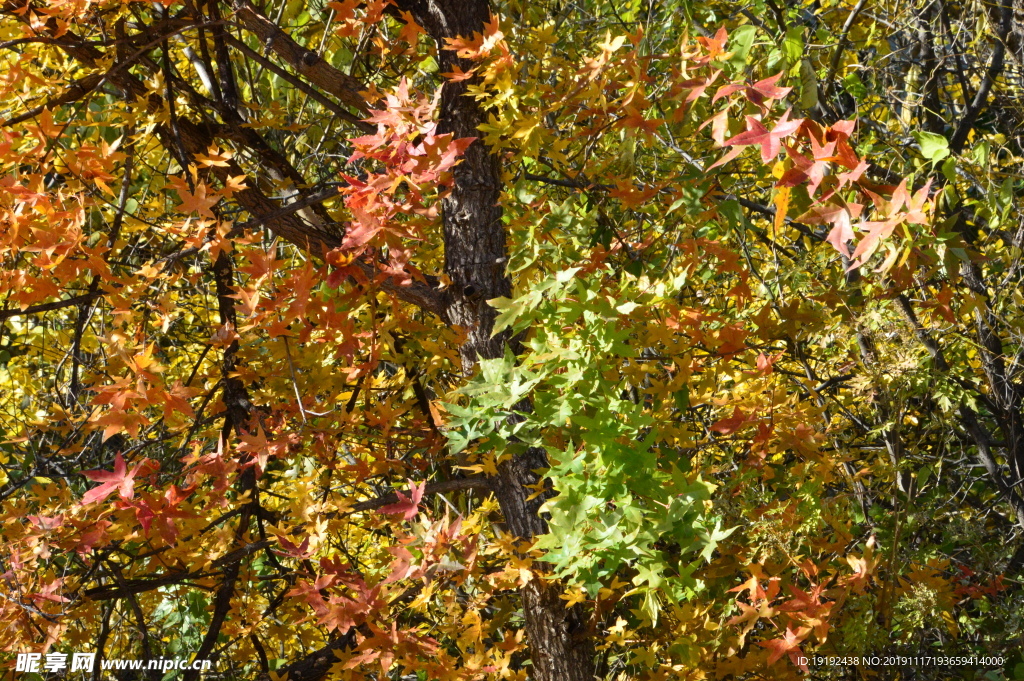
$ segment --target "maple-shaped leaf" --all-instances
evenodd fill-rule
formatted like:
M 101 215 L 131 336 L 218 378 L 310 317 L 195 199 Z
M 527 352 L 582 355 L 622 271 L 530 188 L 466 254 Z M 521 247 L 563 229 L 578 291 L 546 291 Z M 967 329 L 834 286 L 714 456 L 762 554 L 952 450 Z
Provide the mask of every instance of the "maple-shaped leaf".
M 892 235 L 893 231 L 903 220 L 903 216 L 897 216 L 884 221 L 872 221 L 864 222 L 860 226 L 867 229 L 868 233 L 861 239 L 851 256 L 853 261 L 848 269 L 853 270 L 865 264 L 875 252 L 882 241 Z
M 477 69 L 474 68 L 464 72 L 458 65 L 454 65 L 452 71 L 440 74 L 451 82 L 460 82 L 472 78 L 476 73 Z
M 395 560 L 391 564 L 389 574 L 383 584 L 387 584 L 411 577 L 416 572 L 418 567 L 415 563 L 415 556 L 405 547 L 397 546 L 388 548 L 388 552 L 395 556 Z
M 764 375 L 772 374 L 773 370 L 773 366 L 781 357 L 783 353 L 781 352 L 771 356 L 766 356 L 762 351 L 756 359 L 756 365 L 757 371 Z
M 901 189 L 908 194 L 905 199 L 906 208 L 905 213 L 905 218 L 908 223 L 913 224 L 927 224 L 929 220 L 926 210 L 929 203 L 929 195 L 931 184 L 931 178 L 920 189 L 911 196 L 906 190 L 906 181 L 902 182 L 898 190 Z
M 117 508 L 134 510 L 137 519 L 146 534 L 149 534 L 153 521 L 158 521 L 157 527 L 162 537 L 169 543 L 173 543 L 179 534 L 173 519 L 180 518 L 186 519 L 196 517 L 193 513 L 178 509 L 177 506 L 189 496 L 196 487 L 192 486 L 182 489 L 173 484 L 162 497 L 143 495 L 129 502 L 117 502 Z
M 38 126 L 33 125 L 27 126 L 34 132 L 38 131 L 42 139 L 59 137 L 67 126 L 56 122 L 53 118 L 52 113 L 49 109 L 44 109 L 37 118 Z
M 105 543 L 108 538 L 108 531 L 114 523 L 107 520 L 100 520 L 93 523 L 78 536 L 75 546 L 75 551 L 81 555 L 85 555 L 91 552 L 96 545 Z
M 729 619 L 727 624 L 731 626 L 743 625 L 739 635 L 741 641 L 745 639 L 747 635 L 754 627 L 760 619 L 768 619 L 772 617 L 776 614 L 776 610 L 768 605 L 767 601 L 761 602 L 758 606 L 753 606 L 738 600 L 734 603 L 741 609 L 741 614 L 735 616 Z
M 713 97 L 712 101 L 715 102 L 734 93 L 742 90 L 749 101 L 756 106 L 760 106 L 766 101 L 781 99 L 793 89 L 789 87 L 778 87 L 776 84 L 784 73 L 780 73 L 774 76 L 764 79 L 753 84 L 733 83 L 726 85 L 719 89 Z
M 852 170 L 858 167 L 861 162 L 848 141 L 852 134 L 856 124 L 854 120 L 839 121 L 824 131 L 826 141 L 836 141 L 836 155 L 839 164 L 847 168 Z
M 246 177 L 243 175 L 239 175 L 235 176 L 229 176 L 224 179 L 222 188 L 220 193 L 227 198 L 231 198 L 235 193 L 248 188 L 246 181 Z
M 39 604 L 40 601 L 47 601 L 57 603 L 64 603 L 70 600 L 56 591 L 61 588 L 64 580 L 61 578 L 57 578 L 49 583 L 37 592 L 29 594 L 29 598 Z
M 762 160 L 767 163 L 777 156 L 782 147 L 782 139 L 794 133 L 804 123 L 803 119 L 789 120 L 790 110 L 787 110 L 780 118 L 773 129 L 769 130 L 759 119 L 753 116 L 747 116 L 748 130 L 733 137 L 725 142 L 725 146 L 737 146 L 760 145 Z
M 153 520 L 157 518 L 158 512 L 149 502 L 147 499 L 139 498 L 128 502 L 120 501 L 115 503 L 116 507 L 122 510 L 130 509 L 134 510 L 137 520 L 143 528 L 144 533 L 149 534 Z
M 927 301 L 921 306 L 932 309 L 946 321 L 951 324 L 956 323 L 956 316 L 951 304 L 954 294 L 953 290 L 947 285 L 943 285 L 936 295 L 934 301 Z
M 300 544 L 295 544 L 282 535 L 276 534 L 278 542 L 284 551 L 275 549 L 273 552 L 294 557 L 301 559 L 307 559 L 313 555 L 309 548 L 310 539 L 307 535 Z
M 832 245 L 837 251 L 848 258 L 852 258 L 848 245 L 854 238 L 854 234 L 848 211 L 843 210 L 838 213 L 833 227 L 826 237 L 826 241 Z
M 754 105 L 761 105 L 764 101 L 777 100 L 781 99 L 787 95 L 792 89 L 792 87 L 777 87 L 777 83 L 784 74 L 781 72 L 773 76 L 761 80 L 746 88 L 746 96 Z
M 271 456 L 279 457 L 287 453 L 289 443 L 286 438 L 279 437 L 269 441 L 262 426 L 258 425 L 255 434 L 247 433 L 240 436 L 241 441 L 235 449 L 242 455 L 241 464 L 245 467 L 256 464 L 260 473 L 266 470 L 267 462 Z
M 761 567 L 757 565 L 752 566 L 754 573 L 750 578 L 740 585 L 728 590 L 729 593 L 733 593 L 747 591 L 749 592 L 749 600 L 754 601 L 761 600 L 766 598 L 766 594 L 760 585 L 760 581 L 762 573 Z
M 403 41 L 413 47 L 417 46 L 418 40 L 418 36 L 427 34 L 422 27 L 416 22 L 411 12 L 407 11 L 399 10 L 402 27 L 397 37 L 398 40 Z
M 366 244 L 376 234 L 383 229 L 383 225 L 374 217 L 356 206 L 350 206 L 350 210 L 357 220 L 348 227 L 341 249 L 346 250 L 356 249 Z
M 813 584 L 809 593 L 793 585 L 787 587 L 792 594 L 793 598 L 779 605 L 778 609 L 783 612 L 801 613 L 813 617 L 817 617 L 828 612 L 832 605 L 830 601 L 824 601 L 822 595 L 825 590 L 823 584 Z
M 195 159 L 201 166 L 208 167 L 227 167 L 231 164 L 229 162 L 233 155 L 230 151 L 223 152 L 215 145 L 211 145 L 208 150 L 208 154 L 196 154 Z
M 812 152 L 810 159 L 786 144 L 787 156 L 793 161 L 793 167 L 787 170 L 779 181 L 779 186 L 793 187 L 806 182 L 809 195 L 813 197 L 822 181 L 830 163 L 838 160 L 834 154 L 836 142 L 830 142 L 824 145 L 819 144 L 812 134 L 811 139 Z
M 178 177 L 171 177 L 168 182 L 177 192 L 182 202 L 178 206 L 179 211 L 186 214 L 196 213 L 201 217 L 214 218 L 211 208 L 220 201 L 221 197 L 217 192 L 209 192 L 206 184 L 202 182 L 196 183 L 194 191 L 190 191 L 185 181 Z
M 734 408 L 733 416 L 720 419 L 711 426 L 710 430 L 717 432 L 723 435 L 728 435 L 734 433 L 753 420 L 753 418 L 748 417 L 738 406 Z
M 734 616 L 727 621 L 727 625 L 734 626 L 740 624 L 744 624 L 745 630 L 749 630 L 760 617 L 761 610 L 741 601 L 736 601 L 736 605 L 740 608 L 741 614 Z
M 339 595 L 325 604 L 324 612 L 319 616 L 318 621 L 330 631 L 338 630 L 345 631 L 359 624 L 356 617 L 364 612 L 359 603 Z
M 490 20 L 484 24 L 484 32 L 476 32 L 469 38 L 464 37 L 444 38 L 445 44 L 443 49 L 455 51 L 458 57 L 466 59 L 477 59 L 487 56 L 504 37 L 504 33 L 500 30 L 498 16 L 492 16 Z
M 407 497 L 400 492 L 395 492 L 400 500 L 396 503 L 387 505 L 380 508 L 379 511 L 385 514 L 401 514 L 403 520 L 408 520 L 414 517 L 418 514 L 418 505 L 422 498 L 425 491 L 426 481 L 417 485 L 410 479 L 410 496 Z
M 728 38 L 728 34 L 724 28 L 720 28 L 713 38 L 698 36 L 695 40 L 706 49 L 707 54 L 697 61 L 697 63 L 707 63 L 713 60 L 717 59 L 725 54 L 725 47 Z
M 846 172 L 842 172 L 837 175 L 838 183 L 838 189 L 854 183 L 857 182 L 870 166 L 868 162 L 861 160 L 854 168 Z
M 878 566 L 880 560 L 873 554 L 877 542 L 872 534 L 867 543 L 863 556 L 850 555 L 846 556 L 846 561 L 854 570 L 854 574 L 843 578 L 840 583 L 852 585 L 855 592 L 862 593 Z
M 768 664 L 774 664 L 784 655 L 788 655 L 793 664 L 804 671 L 808 671 L 806 663 L 801 661 L 802 653 L 799 644 L 811 630 L 809 627 L 801 627 L 795 632 L 788 626 L 784 638 L 758 642 L 760 646 L 767 648 L 770 652 L 768 659 Z
M 134 477 L 142 465 L 137 465 L 129 472 L 122 456 L 119 452 L 115 457 L 113 471 L 98 470 L 86 471 L 81 474 L 88 478 L 102 484 L 90 490 L 83 496 L 82 503 L 88 504 L 103 500 L 115 491 L 119 493 L 120 498 L 127 500 L 132 499 L 134 495 Z
M 648 135 L 653 134 L 666 120 L 658 118 L 652 119 L 646 119 L 637 108 L 631 106 L 626 109 L 626 116 L 619 121 L 624 127 L 641 129 Z
M 748 634 L 762 618 L 768 620 L 777 614 L 776 609 L 770 606 L 768 600 L 762 600 L 757 604 L 753 606 L 737 599 L 735 603 L 742 613 L 727 620 L 727 624 L 731 626 L 742 625 L 739 637 L 742 644 Z
M 712 103 L 719 101 L 719 100 L 743 89 L 745 85 L 742 83 L 729 83 L 718 89 L 712 98 Z
M 689 91 L 684 101 L 684 104 L 690 104 L 704 94 L 704 93 L 718 78 L 722 72 L 720 69 L 713 71 L 709 77 L 693 79 L 679 83 L 680 87 L 689 88 Z
M 855 203 L 845 204 L 830 203 L 815 205 L 809 210 L 797 218 L 797 221 L 809 225 L 832 224 L 833 226 L 826 238 L 827 242 L 833 245 L 836 250 L 847 257 L 851 257 L 848 245 L 855 237 L 852 225 L 851 219 L 859 216 L 863 206 Z
M 699 131 L 710 125 L 712 129 L 712 137 L 717 147 L 725 147 L 725 136 L 728 131 L 729 117 L 728 119 L 729 107 L 727 107 L 702 123 L 698 128 Z M 739 148 L 730 151 L 734 156 L 742 150 Z M 717 165 L 725 162 L 720 161 Z

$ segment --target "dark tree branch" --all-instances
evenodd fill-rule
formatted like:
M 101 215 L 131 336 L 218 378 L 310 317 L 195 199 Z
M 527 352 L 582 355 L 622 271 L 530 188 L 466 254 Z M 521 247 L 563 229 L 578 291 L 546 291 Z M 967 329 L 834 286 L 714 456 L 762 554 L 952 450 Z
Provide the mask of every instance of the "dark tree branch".
M 992 54 L 990 63 L 982 82 L 973 100 L 969 105 L 950 140 L 949 147 L 951 153 L 955 155 L 961 152 L 966 141 L 969 133 L 973 128 L 981 111 L 987 103 L 989 95 L 1004 66 L 1007 38 L 1011 30 L 1013 21 L 1013 9 L 1011 0 L 1003 0 L 1000 4 L 999 24 L 997 28 L 997 39 Z
M 424 494 L 435 494 L 468 489 L 491 490 L 492 484 L 487 478 L 477 477 L 461 478 L 446 481 L 428 483 L 425 487 Z M 361 512 L 378 509 L 384 506 L 399 502 L 397 494 L 392 493 L 381 497 L 358 503 L 352 507 L 351 512 Z
M 829 70 L 825 80 L 823 91 L 824 96 L 827 97 L 832 93 L 835 77 L 841 62 L 843 54 L 849 43 L 849 33 L 854 23 L 859 15 L 866 5 L 867 0 L 858 0 L 857 4 L 853 8 L 847 18 L 841 30 L 839 40 L 834 50 L 830 61 Z
M 361 93 L 366 87 L 358 80 L 334 68 L 315 53 L 302 47 L 247 0 L 234 0 L 233 4 L 236 14 L 236 19 L 241 26 L 256 36 L 265 47 L 278 55 L 295 71 L 318 87 L 334 96 L 344 103 L 364 113 L 369 110 Z
M 318 681 L 326 675 L 338 659 L 334 652 L 354 646 L 356 629 L 352 627 L 344 635 L 332 641 L 327 645 L 302 659 L 294 662 L 277 671 L 276 678 L 286 678 L 290 681 Z M 270 673 L 261 673 L 255 681 L 271 681 Z
M 365 132 L 374 132 L 377 128 L 365 122 L 347 111 L 342 107 L 322 94 L 313 87 L 248 47 L 245 43 L 227 34 L 224 38 L 229 44 L 237 49 L 247 57 L 274 73 L 322 105 L 340 118 L 356 126 Z
M 90 291 L 90 292 L 62 300 L 28 306 L 23 309 L 0 309 L 0 321 L 23 315 L 34 314 L 87 304 L 106 293 L 103 291 Z

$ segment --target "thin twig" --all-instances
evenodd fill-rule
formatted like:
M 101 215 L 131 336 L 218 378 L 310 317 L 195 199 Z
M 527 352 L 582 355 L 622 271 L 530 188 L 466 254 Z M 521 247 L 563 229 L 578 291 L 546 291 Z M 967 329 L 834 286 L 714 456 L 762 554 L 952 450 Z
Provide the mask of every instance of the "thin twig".
M 832 91 L 832 86 L 841 61 L 842 56 L 849 43 L 849 33 L 853 24 L 862 10 L 866 7 L 867 0 L 859 0 L 849 15 L 841 30 L 840 38 L 831 58 L 828 74 L 826 78 L 823 90 L 823 94 L 826 99 Z

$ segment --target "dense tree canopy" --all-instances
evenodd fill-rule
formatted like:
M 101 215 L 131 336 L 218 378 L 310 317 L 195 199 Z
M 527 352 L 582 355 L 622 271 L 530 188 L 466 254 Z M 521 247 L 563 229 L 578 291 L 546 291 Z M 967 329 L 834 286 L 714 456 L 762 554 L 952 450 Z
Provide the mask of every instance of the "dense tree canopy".
M 93 652 L 103 659 L 212 659 L 212 671 L 170 672 L 194 679 L 535 679 L 1024 679 L 1024 524 L 1024 210 L 1023 27 L 1010 0 L 672 2 L 581 0 L 289 0 L 260 6 L 248 0 L 6 0 L 0 6 L 0 649 L 6 654 Z M 118 678 L 162 679 L 163 672 L 144 669 Z M 898 664 L 863 659 L 917 655 Z

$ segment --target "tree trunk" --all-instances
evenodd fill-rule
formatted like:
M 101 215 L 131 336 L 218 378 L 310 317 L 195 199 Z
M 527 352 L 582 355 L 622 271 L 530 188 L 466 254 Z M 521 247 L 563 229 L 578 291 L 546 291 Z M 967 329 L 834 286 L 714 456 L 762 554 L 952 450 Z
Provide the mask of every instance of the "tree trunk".
M 485 302 L 491 299 L 511 295 L 512 284 L 506 273 L 507 246 L 499 202 L 501 187 L 498 159 L 479 141 L 468 148 L 461 163 L 453 169 L 454 186 L 443 204 L 443 229 L 446 273 L 451 279 L 447 318 L 467 331 L 467 338 L 460 351 L 465 372 L 469 373 L 479 359 L 500 358 L 510 343 L 516 351 L 519 344 L 506 333 L 491 337 L 497 311 Z M 535 681 L 590 681 L 594 678 L 593 651 L 584 615 L 579 607 L 566 608 L 559 585 L 533 580 L 520 590 Z M 540 476 L 534 471 L 548 467 L 543 450 L 532 449 L 500 465 L 493 486 L 508 527 L 518 538 L 529 539 L 546 532 L 546 523 L 538 512 L 544 496 L 528 500 Z M 451 72 L 457 65 L 467 72 L 474 64 L 456 57 L 455 51 L 445 49 L 444 39 L 481 33 L 491 16 L 487 0 L 411 0 L 401 3 L 438 44 L 440 71 Z M 439 133 L 453 133 L 455 138 L 480 137 L 478 126 L 487 119 L 475 99 L 463 95 L 474 80 L 445 83 L 442 90 Z

